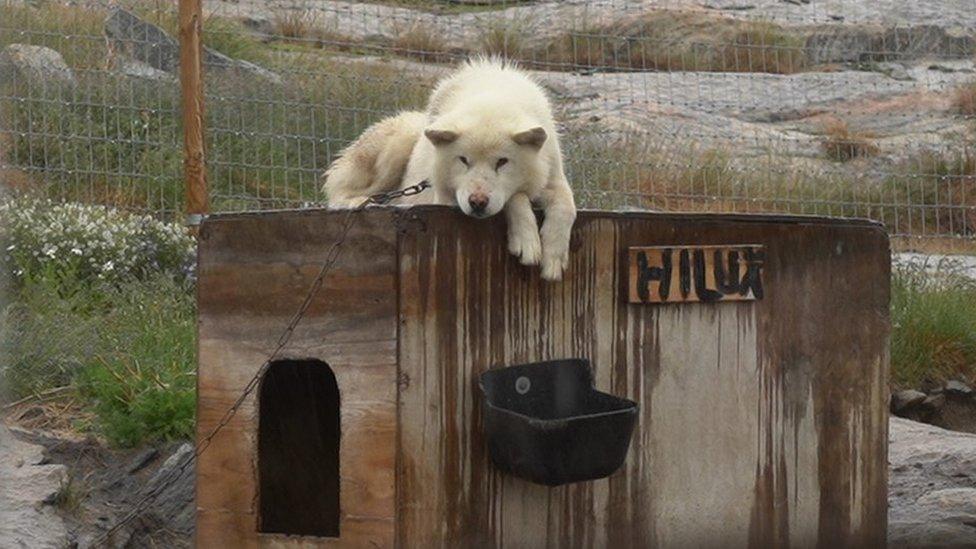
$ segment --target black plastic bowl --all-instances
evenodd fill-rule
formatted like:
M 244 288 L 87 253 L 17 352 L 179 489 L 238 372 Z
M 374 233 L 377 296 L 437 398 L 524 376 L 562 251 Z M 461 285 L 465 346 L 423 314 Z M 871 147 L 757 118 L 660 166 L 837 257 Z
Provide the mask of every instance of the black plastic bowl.
M 606 477 L 618 469 L 623 462 L 630 443 L 638 409 L 635 402 L 597 391 L 593 387 L 593 380 L 588 361 L 580 359 L 565 359 L 490 370 L 480 375 L 479 386 L 483 395 L 483 426 L 492 462 L 501 470 L 539 484 L 552 486 Z

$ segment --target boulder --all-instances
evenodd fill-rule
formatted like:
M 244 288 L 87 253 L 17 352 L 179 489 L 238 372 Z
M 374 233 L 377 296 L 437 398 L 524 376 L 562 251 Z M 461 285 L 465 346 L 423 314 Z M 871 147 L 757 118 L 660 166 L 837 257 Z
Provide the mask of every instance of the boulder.
M 959 547 L 976 545 L 976 478 L 976 435 L 951 431 L 898 418 L 891 418 L 889 432 L 889 547 Z
M 920 391 L 908 389 L 910 390 L 902 390 L 895 393 L 891 396 L 891 409 L 892 413 L 899 414 L 903 413 L 920 404 L 926 399 L 926 394 Z
M 973 389 L 967 384 L 957 380 L 951 380 L 945 384 L 945 392 L 951 395 L 966 397 L 970 397 L 973 393 Z
M 945 406 L 946 400 L 945 395 L 941 393 L 929 395 L 923 400 L 920 407 L 929 412 L 935 412 L 940 410 Z
M 155 69 L 175 74 L 179 67 L 179 46 L 178 41 L 157 25 L 147 22 L 130 12 L 120 8 L 114 8 L 105 23 L 105 33 L 116 52 L 127 56 L 146 64 Z M 273 72 L 246 61 L 231 58 L 208 47 L 204 47 L 203 60 L 206 69 L 214 69 L 239 72 L 247 75 L 256 76 L 274 83 L 281 83 L 281 77 Z
M 0 84 L 21 79 L 33 79 L 71 85 L 76 83 L 75 75 L 65 62 L 61 54 L 56 51 L 46 47 L 22 44 L 9 44 L 0 51 Z
M 132 78 L 160 82 L 176 82 L 177 78 L 171 73 L 163 71 L 153 67 L 146 63 L 126 57 L 122 57 L 116 61 L 115 71 L 119 74 Z
M 70 542 L 68 531 L 63 521 L 52 507 L 43 502 L 50 501 L 68 479 L 64 465 L 44 464 L 43 447 L 18 440 L 4 425 L 0 423 L 0 547 L 60 548 L 69 546 Z

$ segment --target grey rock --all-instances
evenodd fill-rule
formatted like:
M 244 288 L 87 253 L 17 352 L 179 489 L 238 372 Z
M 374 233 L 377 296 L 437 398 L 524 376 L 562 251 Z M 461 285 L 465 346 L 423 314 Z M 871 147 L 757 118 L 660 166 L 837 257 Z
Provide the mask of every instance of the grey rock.
M 64 465 L 43 464 L 43 450 L 40 446 L 19 441 L 4 425 L 0 424 L 0 547 L 63 548 L 70 544 L 68 532 L 62 520 L 51 506 L 42 504 L 46 500 L 50 501 L 68 477 Z
M 275 33 L 275 27 L 270 18 L 258 16 L 253 16 L 251 17 L 244 17 L 240 20 L 242 24 L 256 35 L 264 39 L 270 39 Z
M 976 435 L 951 431 L 898 418 L 891 418 L 889 432 L 889 545 L 895 547 L 976 546 L 976 528 L 970 525 L 976 521 L 976 489 L 972 477 L 976 459 Z
M 108 479 L 106 484 L 99 485 L 99 490 L 108 490 L 112 495 L 110 507 L 102 507 L 103 514 L 95 523 L 87 523 L 79 527 L 79 547 L 96 547 L 109 529 L 119 524 L 120 520 L 131 512 L 136 512 L 131 521 L 121 525 L 113 536 L 111 547 L 185 547 L 194 534 L 194 490 L 195 474 L 192 460 L 194 448 L 190 443 L 184 443 L 175 449 L 148 478 L 124 474 L 143 458 L 143 454 L 137 455 L 133 462 L 112 475 L 120 474 L 117 487 Z M 156 463 L 147 463 L 146 468 L 151 469 Z
M 908 389 L 899 391 L 895 393 L 891 396 L 891 411 L 897 414 L 908 410 L 920 404 L 926 399 L 927 395 L 920 391 Z
M 177 81 L 175 75 L 155 68 L 148 64 L 128 57 L 123 57 L 117 61 L 115 69 L 116 72 L 125 76 L 138 79 L 162 82 L 168 82 L 172 83 Z
M 74 74 L 65 62 L 61 54 L 56 51 L 46 47 L 22 44 L 9 44 L 0 51 L 0 84 L 21 79 L 36 79 L 71 85 L 77 83 Z
M 929 57 L 948 59 L 963 59 L 971 57 L 976 46 L 976 40 L 972 33 L 960 29 L 934 25 L 919 25 L 907 27 L 896 27 L 876 25 L 845 26 L 830 25 L 820 27 L 810 33 L 806 40 L 805 49 L 809 60 L 814 63 L 867 62 L 919 60 Z
M 177 41 L 161 28 L 151 23 L 144 21 L 135 15 L 121 8 L 117 8 L 112 11 L 106 20 L 104 28 L 106 36 L 111 40 L 115 52 L 124 54 L 159 70 L 173 73 L 177 72 L 179 65 L 179 46 Z
M 973 394 L 973 389 L 967 384 L 957 380 L 949 380 L 945 386 L 945 392 L 954 395 L 968 397 Z
M 157 457 L 159 453 L 158 449 L 150 447 L 146 449 L 135 457 L 127 470 L 127 474 L 133 474 L 143 469 L 153 460 Z
M 928 395 L 921 404 L 920 407 L 931 412 L 937 411 L 943 408 L 946 402 L 945 394 L 940 393 Z
M 120 53 L 142 62 L 157 70 L 174 73 L 179 69 L 179 45 L 177 40 L 160 27 L 142 19 L 130 12 L 116 7 L 105 21 L 105 33 L 111 42 L 116 53 Z M 268 70 L 246 61 L 234 59 L 204 46 L 203 61 L 206 67 L 226 71 L 234 71 L 249 75 L 254 75 L 274 83 L 281 83 L 281 77 Z

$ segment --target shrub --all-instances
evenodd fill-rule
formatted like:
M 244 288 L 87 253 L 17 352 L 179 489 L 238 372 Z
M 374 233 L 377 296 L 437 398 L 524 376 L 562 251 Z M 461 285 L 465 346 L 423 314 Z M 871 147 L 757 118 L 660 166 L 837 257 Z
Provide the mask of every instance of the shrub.
M 894 227 L 903 231 L 921 235 L 938 234 L 976 235 L 976 148 L 972 142 L 963 140 L 949 151 L 939 153 L 924 151 L 900 164 L 885 181 L 887 196 L 894 197 L 894 202 L 905 205 L 901 222 L 910 222 L 913 218 L 915 227 Z
M 892 319 L 891 354 L 893 384 L 897 387 L 918 387 L 922 381 L 944 381 L 954 377 L 972 379 L 976 371 L 976 312 L 976 282 L 953 271 L 951 266 L 942 266 L 941 274 L 928 271 L 923 264 L 896 267 L 893 272 L 891 309 Z
M 51 389 L 70 385 L 78 373 L 100 352 L 101 316 L 98 312 L 106 307 L 103 292 L 65 281 L 32 274 L 21 282 L 16 292 L 10 291 L 0 312 L 0 400 L 14 400 Z
M 836 161 L 843 162 L 863 157 L 876 155 L 879 151 L 878 147 L 871 141 L 873 134 L 851 130 L 846 122 L 836 118 L 832 118 L 823 124 L 821 147 L 828 158 Z
M 391 45 L 394 53 L 408 57 L 412 57 L 424 62 L 450 61 L 451 57 L 448 46 L 442 37 L 423 25 L 415 24 L 406 29 L 398 32 Z
M 960 87 L 956 89 L 953 98 L 953 108 L 960 114 L 969 117 L 976 117 L 976 80 Z
M 164 276 L 125 285 L 111 295 L 112 309 L 102 320 L 100 331 L 100 351 L 81 373 L 80 380 L 81 393 L 89 402 L 96 415 L 97 428 L 112 443 L 122 446 L 135 446 L 145 440 L 174 440 L 188 438 L 193 435 L 195 410 L 195 314 L 193 296 L 188 287 Z
M 159 221 L 149 216 L 130 214 L 102 206 L 55 202 L 30 198 L 8 198 L 0 202 L 0 238 L 3 242 L 6 264 L 15 282 L 34 277 L 52 277 L 60 281 L 117 283 L 158 273 L 180 278 L 190 275 L 194 259 L 195 243 L 182 226 Z
M 789 74 L 808 69 L 804 37 L 772 23 L 741 20 L 687 11 L 657 10 L 636 17 L 624 17 L 605 23 L 582 22 L 568 32 L 557 36 L 532 54 L 532 58 L 542 60 L 550 68 L 590 68 L 613 70 L 708 71 L 725 72 L 759 72 Z
M 768 23 L 756 23 L 749 28 L 737 32 L 723 49 L 721 56 L 720 69 L 726 72 L 758 72 L 780 74 L 790 74 L 799 72 L 806 67 L 807 61 L 802 38 L 789 34 L 779 27 Z
M 26 281 L 0 315 L 0 398 L 13 400 L 55 387 L 78 386 L 78 393 L 71 393 L 95 414 L 94 429 L 116 445 L 129 446 L 148 440 L 185 438 L 192 434 L 195 398 L 194 357 L 195 328 L 192 286 L 163 274 L 113 285 L 72 285 L 51 278 L 35 277 Z
M 527 49 L 526 38 L 529 34 L 528 25 L 523 21 L 513 19 L 494 19 L 488 21 L 482 28 L 478 46 L 479 53 L 513 59 L 519 59 Z
M 272 19 L 272 23 L 275 35 L 283 38 L 302 41 L 312 38 L 314 28 L 316 23 L 314 13 L 306 10 L 281 8 L 275 11 Z

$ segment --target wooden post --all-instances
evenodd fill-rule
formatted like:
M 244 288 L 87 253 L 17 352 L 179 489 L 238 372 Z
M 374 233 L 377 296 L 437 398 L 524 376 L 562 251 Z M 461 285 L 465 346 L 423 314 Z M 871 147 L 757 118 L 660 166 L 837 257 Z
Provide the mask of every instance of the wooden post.
M 206 175 L 204 137 L 204 119 L 202 65 L 202 0 L 179 0 L 180 81 L 181 85 L 184 129 L 184 163 L 187 224 L 195 228 L 209 209 Z

